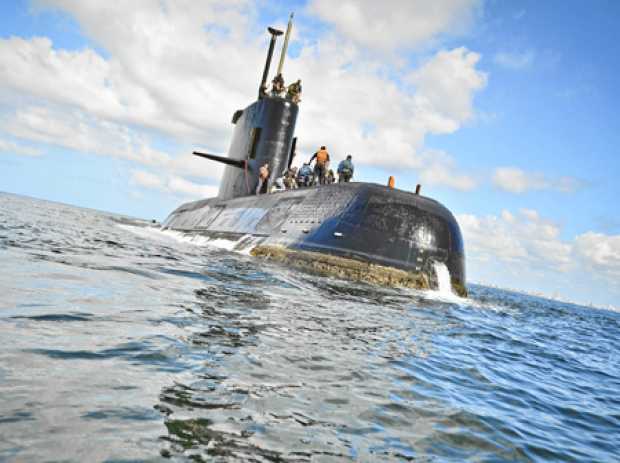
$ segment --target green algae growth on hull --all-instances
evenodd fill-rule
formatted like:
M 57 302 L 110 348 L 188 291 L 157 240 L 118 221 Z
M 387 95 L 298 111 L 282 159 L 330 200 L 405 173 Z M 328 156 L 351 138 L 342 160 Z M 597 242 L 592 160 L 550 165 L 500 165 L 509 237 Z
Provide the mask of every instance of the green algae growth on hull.
M 288 264 L 300 269 L 326 276 L 332 276 L 348 280 L 359 281 L 391 287 L 403 287 L 419 289 L 430 289 L 429 277 L 421 272 L 410 272 L 381 265 L 327 254 L 290 249 L 279 246 L 260 245 L 252 249 L 251 255 L 268 259 L 272 261 Z

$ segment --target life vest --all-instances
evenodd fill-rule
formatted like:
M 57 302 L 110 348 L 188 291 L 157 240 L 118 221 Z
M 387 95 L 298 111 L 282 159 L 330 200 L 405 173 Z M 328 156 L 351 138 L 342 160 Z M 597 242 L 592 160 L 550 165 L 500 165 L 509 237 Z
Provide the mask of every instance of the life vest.
M 317 152 L 316 159 L 316 163 L 321 166 L 325 165 L 328 159 L 328 152 L 325 150 L 320 150 Z

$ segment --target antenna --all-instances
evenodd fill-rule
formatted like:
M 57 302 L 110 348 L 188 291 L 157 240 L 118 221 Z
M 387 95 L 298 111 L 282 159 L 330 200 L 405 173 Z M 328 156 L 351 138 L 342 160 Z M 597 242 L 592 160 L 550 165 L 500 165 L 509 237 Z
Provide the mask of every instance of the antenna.
M 292 29 L 292 22 L 294 14 L 295 13 L 291 13 L 289 19 L 285 36 L 282 50 L 279 63 L 277 70 L 276 75 L 280 75 L 281 74 L 288 46 L 290 34 Z

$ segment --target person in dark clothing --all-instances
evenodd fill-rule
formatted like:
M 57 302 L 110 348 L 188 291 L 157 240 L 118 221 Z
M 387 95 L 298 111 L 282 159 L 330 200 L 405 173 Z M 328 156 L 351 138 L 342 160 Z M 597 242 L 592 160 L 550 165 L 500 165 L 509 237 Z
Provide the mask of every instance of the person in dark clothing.
M 301 80 L 298 80 L 298 81 L 291 84 L 287 87 L 287 91 L 286 98 L 291 99 L 294 103 L 298 103 L 302 100 L 300 98 L 302 89 L 301 84 Z
M 325 179 L 330 159 L 329 154 L 327 151 L 325 146 L 321 146 L 319 150 L 313 154 L 309 162 L 310 165 L 315 158 L 316 160 L 314 170 L 314 183 L 325 184 Z
M 279 74 L 273 79 L 272 84 L 272 95 L 275 96 L 281 96 L 284 92 L 286 89 L 285 85 L 284 80 L 281 74 Z
M 286 174 L 284 177 L 284 182 L 286 189 L 295 189 L 298 187 L 297 182 L 297 167 L 291 167 L 291 168 L 287 170 Z
M 300 187 L 306 187 L 310 185 L 312 178 L 313 173 L 311 168 L 308 163 L 304 163 L 298 171 L 297 176 L 297 185 Z
M 335 178 L 334 171 L 331 169 L 329 169 L 326 176 L 326 184 L 331 184 L 335 182 Z
M 339 177 L 338 182 L 340 183 L 345 182 L 349 182 L 353 176 L 354 170 L 354 166 L 352 162 L 352 156 L 348 155 L 346 159 L 340 162 L 337 170 Z

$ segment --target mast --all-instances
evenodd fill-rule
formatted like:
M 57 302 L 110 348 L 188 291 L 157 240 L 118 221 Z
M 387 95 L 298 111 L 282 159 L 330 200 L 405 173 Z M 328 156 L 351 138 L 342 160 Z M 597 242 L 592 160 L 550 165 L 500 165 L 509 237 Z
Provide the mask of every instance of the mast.
M 292 22 L 294 14 L 295 13 L 291 13 L 289 19 L 285 36 L 282 50 L 279 63 L 276 74 L 276 76 L 281 74 L 288 46 L 290 35 L 292 28 Z
M 271 38 L 267 56 L 262 78 L 261 83 L 259 89 L 259 93 L 258 98 L 261 99 L 266 92 L 266 83 L 273 54 L 274 47 L 277 36 L 282 35 L 283 32 L 272 27 L 268 27 L 268 30 L 271 35 Z

